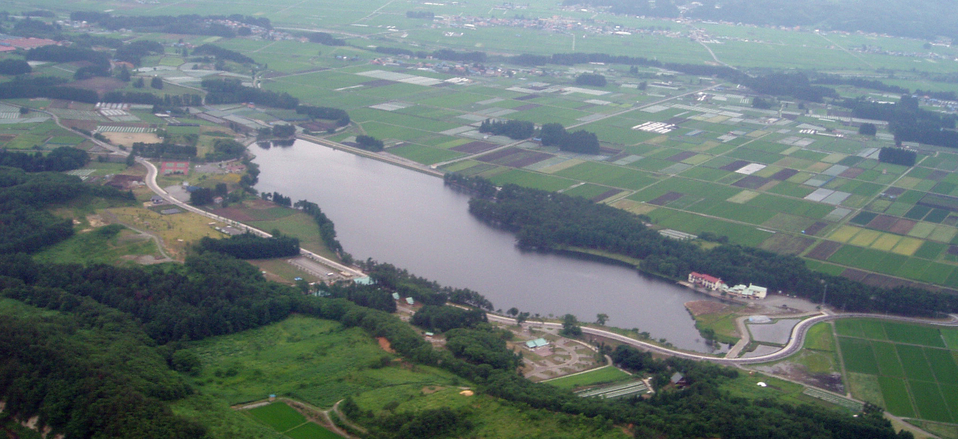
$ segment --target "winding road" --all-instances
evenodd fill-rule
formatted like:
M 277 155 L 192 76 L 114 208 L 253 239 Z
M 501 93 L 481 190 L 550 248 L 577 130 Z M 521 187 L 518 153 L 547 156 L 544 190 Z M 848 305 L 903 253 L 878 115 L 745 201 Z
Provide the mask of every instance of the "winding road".
M 602 337 L 643 349 L 651 352 L 699 361 L 709 361 L 720 364 L 729 365 L 741 365 L 771 362 L 786 358 L 797 352 L 802 348 L 808 329 L 817 323 L 845 318 L 871 318 L 910 323 L 930 324 L 939 326 L 958 327 L 958 316 L 950 315 L 950 320 L 946 321 L 930 320 L 904 317 L 859 313 L 851 313 L 835 314 L 822 313 L 801 321 L 792 330 L 788 343 L 780 350 L 769 354 L 747 358 L 726 358 L 680 351 L 664 347 L 605 330 L 591 327 L 581 327 L 583 333 Z M 506 324 L 516 324 L 515 319 L 488 313 L 488 320 Z M 539 322 L 544 327 L 562 327 L 560 323 L 546 322 Z

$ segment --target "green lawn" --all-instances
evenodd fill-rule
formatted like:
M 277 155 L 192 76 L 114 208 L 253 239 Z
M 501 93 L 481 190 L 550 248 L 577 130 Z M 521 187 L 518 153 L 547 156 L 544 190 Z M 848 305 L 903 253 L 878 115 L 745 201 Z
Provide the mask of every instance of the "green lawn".
M 631 375 L 615 367 L 605 367 L 591 371 L 548 381 L 547 384 L 566 389 L 574 389 L 574 388 L 608 383 L 628 380 L 633 378 Z

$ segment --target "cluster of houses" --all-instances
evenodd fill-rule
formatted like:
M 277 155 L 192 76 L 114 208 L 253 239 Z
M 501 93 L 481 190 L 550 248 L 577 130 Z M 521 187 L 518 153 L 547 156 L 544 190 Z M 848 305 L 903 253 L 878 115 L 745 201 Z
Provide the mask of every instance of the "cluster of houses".
M 688 277 L 688 282 L 694 286 L 701 287 L 711 291 L 718 291 L 733 296 L 751 299 L 764 299 L 767 294 L 767 288 L 755 285 L 750 283 L 748 286 L 741 284 L 730 287 L 723 282 L 722 279 L 706 274 L 691 272 Z

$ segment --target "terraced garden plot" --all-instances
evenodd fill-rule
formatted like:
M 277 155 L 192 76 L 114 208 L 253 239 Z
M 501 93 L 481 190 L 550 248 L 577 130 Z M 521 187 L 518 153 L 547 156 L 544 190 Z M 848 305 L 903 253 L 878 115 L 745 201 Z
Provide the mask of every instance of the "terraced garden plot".
M 273 428 L 279 432 L 284 432 L 302 424 L 306 423 L 306 418 L 298 412 L 285 403 L 281 402 L 277 402 L 248 410 L 247 412 L 255 419 Z
M 912 404 L 909 392 L 904 379 L 885 376 L 878 376 L 879 383 L 886 406 L 886 409 L 894 415 L 905 417 L 915 417 L 915 410 Z
M 915 405 L 921 418 L 934 421 L 943 422 L 954 422 L 949 410 L 936 383 L 913 380 L 908 380 L 908 386 L 914 398 Z
M 886 376 L 903 378 L 905 376 L 903 368 L 899 360 L 894 344 L 887 342 L 874 341 L 871 343 L 874 351 L 875 352 L 880 375 Z
M 421 163 L 428 165 L 454 159 L 464 155 L 453 151 L 419 145 L 407 144 L 400 146 L 388 148 L 389 153 Z
M 759 247 L 776 253 L 796 255 L 800 254 L 815 242 L 814 239 L 791 235 L 784 233 L 778 233 L 773 235 L 763 242 Z
M 848 242 L 855 236 L 864 229 L 852 226 L 846 226 L 841 227 L 833 232 L 828 236 L 828 239 L 844 243 Z
M 867 340 L 863 340 L 844 337 L 839 337 L 839 344 L 845 366 L 848 371 L 874 375 L 878 375 L 879 371 L 871 345 Z
M 940 330 L 934 327 L 922 326 L 912 324 L 893 322 L 881 322 L 888 337 L 888 340 L 899 343 L 905 343 L 931 347 L 945 348 L 946 347 L 942 339 Z
M 615 187 L 637 190 L 647 186 L 655 182 L 655 179 L 642 172 L 630 168 L 603 164 L 592 162 L 585 162 L 570 168 L 565 169 L 555 173 L 554 175 L 584 181 Z
M 892 250 L 892 252 L 902 255 L 909 256 L 913 255 L 922 245 L 924 241 L 915 238 L 903 237 L 899 242 Z
M 841 247 L 840 243 L 832 241 L 823 241 L 818 245 L 805 255 L 809 258 L 823 261 L 828 259 Z
M 520 186 L 550 191 L 556 191 L 561 189 L 565 189 L 573 185 L 574 181 L 562 178 L 536 173 L 516 169 L 512 169 L 491 177 L 490 180 L 495 184 L 500 186 L 506 184 L 516 184 Z

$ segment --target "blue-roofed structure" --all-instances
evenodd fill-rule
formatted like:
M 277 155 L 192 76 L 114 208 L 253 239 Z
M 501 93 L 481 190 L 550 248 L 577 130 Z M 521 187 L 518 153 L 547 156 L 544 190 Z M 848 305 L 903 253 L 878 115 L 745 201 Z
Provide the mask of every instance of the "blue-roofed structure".
M 531 340 L 526 342 L 526 346 L 530 349 L 534 349 L 540 347 L 546 346 L 550 343 L 549 342 L 543 338 L 537 338 L 539 339 Z
M 375 283 L 375 281 L 368 276 L 362 276 L 364 277 L 360 277 L 353 279 L 354 283 L 362 285 L 371 285 Z

